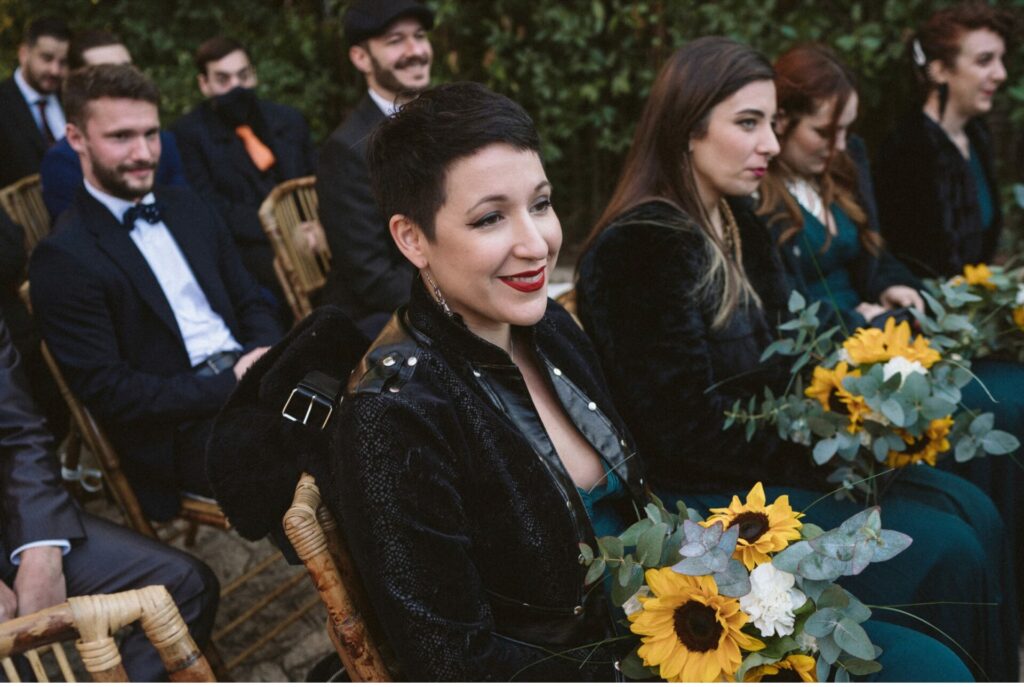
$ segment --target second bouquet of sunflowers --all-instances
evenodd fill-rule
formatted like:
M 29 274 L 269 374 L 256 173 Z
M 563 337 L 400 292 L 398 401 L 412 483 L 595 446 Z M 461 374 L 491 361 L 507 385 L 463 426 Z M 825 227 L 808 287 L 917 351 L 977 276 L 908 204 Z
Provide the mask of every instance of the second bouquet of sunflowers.
M 978 414 L 961 407 L 961 389 L 973 379 L 968 361 L 946 349 L 948 337 L 930 339 L 912 334 L 909 323 L 890 318 L 883 328 L 861 328 L 837 345 L 833 337 L 835 330 L 818 332 L 817 303 L 807 307 L 803 298 L 794 292 L 788 306 L 796 317 L 779 328 L 794 335 L 775 342 L 765 352 L 765 357 L 780 353 L 795 356 L 789 390 L 778 397 L 767 388 L 762 399 L 750 399 L 746 407 L 738 401 L 727 415 L 726 428 L 738 423 L 745 424 L 748 437 L 760 426 L 774 426 L 781 438 L 811 446 L 814 463 L 835 467 L 829 480 L 865 494 L 869 502 L 878 502 L 878 473 L 919 463 L 934 466 L 940 455 L 951 450 L 960 463 L 979 456 L 1008 454 L 1020 446 L 1016 437 L 995 428 L 992 413 Z
M 743 502 L 735 495 L 728 507 L 712 509 L 710 517 L 704 519 L 680 501 L 674 514 L 656 500 L 647 506 L 645 517 L 617 537 L 600 537 L 597 553 L 581 543 L 588 583 L 596 583 L 610 571 L 611 599 L 627 615 L 624 623 L 639 643 L 619 667 L 629 678 L 692 682 L 735 681 L 848 681 L 850 676 L 880 671 L 879 652 L 861 625 L 871 614 L 869 609 L 835 582 L 841 576 L 858 574 L 870 563 L 888 560 L 912 544 L 909 536 L 882 528 L 879 508 L 866 509 L 829 532 L 803 521 L 784 494 L 768 504 L 762 484 L 757 483 Z

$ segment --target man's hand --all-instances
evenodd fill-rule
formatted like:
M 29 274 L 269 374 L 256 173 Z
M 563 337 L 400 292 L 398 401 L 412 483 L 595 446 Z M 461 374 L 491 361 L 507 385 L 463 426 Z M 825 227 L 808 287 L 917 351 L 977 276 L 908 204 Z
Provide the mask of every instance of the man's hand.
M 13 590 L 0 580 L 0 623 L 15 618 L 17 613 L 17 598 Z
M 233 370 L 237 380 L 241 380 L 243 376 L 250 366 L 256 362 L 270 347 L 258 347 L 240 357 L 234 366 Z
M 906 308 L 916 308 L 924 312 L 924 302 L 918 291 L 908 286 L 896 285 L 887 289 L 881 294 L 879 299 L 882 306 L 887 309 Z
M 327 251 L 327 242 L 322 227 L 318 221 L 306 221 L 299 224 L 295 227 L 295 232 L 303 237 L 304 241 L 304 246 L 310 254 L 322 253 Z
M 66 586 L 62 564 L 62 552 L 59 547 L 43 546 L 24 550 L 21 554 L 21 560 L 14 582 L 14 594 L 16 595 L 17 613 L 19 617 L 62 603 L 66 600 Z M 2 593 L 0 591 L 0 604 L 3 604 Z
M 878 304 L 873 303 L 861 302 L 855 309 L 869 324 L 873 319 L 886 312 L 886 308 Z

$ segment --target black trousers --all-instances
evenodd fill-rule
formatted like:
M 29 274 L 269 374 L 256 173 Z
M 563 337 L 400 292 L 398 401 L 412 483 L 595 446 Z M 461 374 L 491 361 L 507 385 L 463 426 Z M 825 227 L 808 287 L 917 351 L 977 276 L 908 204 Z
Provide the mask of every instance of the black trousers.
M 174 599 L 195 641 L 202 648 L 209 642 L 219 599 L 219 582 L 207 565 L 190 555 L 103 519 L 83 513 L 82 522 L 87 538 L 75 544 L 62 561 L 68 596 L 116 592 L 151 585 L 164 585 Z M 167 676 L 157 653 L 136 624 L 121 646 L 122 659 L 131 682 L 167 681 Z M 2 564 L 5 582 L 12 585 L 16 569 L 9 563 L 9 554 L 4 551 Z

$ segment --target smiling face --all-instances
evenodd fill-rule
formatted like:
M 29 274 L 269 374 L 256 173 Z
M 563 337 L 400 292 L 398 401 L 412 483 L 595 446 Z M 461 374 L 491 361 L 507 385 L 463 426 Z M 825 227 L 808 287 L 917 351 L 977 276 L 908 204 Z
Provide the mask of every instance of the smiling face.
M 42 35 L 32 45 L 22 44 L 19 48 L 18 54 L 19 64 L 23 76 L 28 84 L 40 94 L 47 95 L 58 91 L 67 72 L 67 57 L 69 42 L 50 36 Z
M 560 223 L 550 201 L 551 189 L 539 157 L 534 151 L 522 151 L 505 144 L 493 144 L 451 164 L 446 175 L 445 200 L 435 218 L 434 240 L 427 240 L 418 228 L 409 231 L 408 241 L 401 234 L 401 224 L 409 222 L 400 214 L 392 218 L 392 233 L 404 254 L 421 270 L 429 270 L 451 309 L 462 316 L 469 330 L 493 342 L 507 332 L 508 325 L 531 326 L 541 319 L 547 308 L 546 282 L 556 262 L 562 239 Z
M 709 114 L 707 130 L 703 137 L 691 139 L 692 161 L 694 175 L 701 201 L 705 208 L 713 207 L 723 196 L 736 196 L 749 195 L 756 190 L 767 169 L 769 159 L 779 152 L 779 146 L 772 128 L 776 107 L 776 95 L 774 83 L 769 79 L 751 82 L 714 107 Z
M 144 101 L 119 98 L 101 98 L 89 102 L 83 130 L 74 124 L 68 124 L 67 141 L 80 156 L 84 176 L 96 188 L 116 197 L 132 201 L 138 200 L 152 190 L 155 173 L 161 151 L 157 105 Z
M 783 142 L 780 157 L 795 174 L 805 177 L 813 177 L 823 173 L 834 151 L 845 151 L 850 127 L 857 118 L 858 98 L 856 93 L 851 93 L 833 130 L 833 118 L 838 98 L 834 97 L 824 103 L 820 103 L 813 114 L 804 116 L 789 130 Z M 784 131 L 788 128 L 788 123 L 783 117 L 778 128 Z
M 1000 35 L 986 28 L 965 32 L 961 37 L 960 50 L 952 70 L 937 60 L 931 66 L 936 83 L 949 85 L 948 107 L 953 109 L 963 117 L 968 118 L 986 113 L 991 109 L 994 95 L 1007 76 L 1003 62 L 1005 43 Z
M 363 43 L 350 48 L 350 59 L 359 71 L 365 75 L 369 87 L 389 101 L 394 101 L 401 93 L 415 93 L 421 91 L 429 86 L 432 57 L 432 48 L 423 25 L 416 18 L 401 18 L 389 25 L 383 34 L 368 39 Z

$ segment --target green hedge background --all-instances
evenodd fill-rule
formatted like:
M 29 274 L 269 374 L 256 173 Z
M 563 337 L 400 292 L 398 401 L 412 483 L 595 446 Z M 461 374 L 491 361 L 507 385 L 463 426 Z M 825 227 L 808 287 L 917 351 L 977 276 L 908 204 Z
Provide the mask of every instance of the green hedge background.
M 431 38 L 435 53 L 434 82 L 462 79 L 477 80 L 520 101 L 533 116 L 543 137 L 548 171 L 556 187 L 556 203 L 569 244 L 582 240 L 608 197 L 649 87 L 661 62 L 676 46 L 701 35 L 724 34 L 747 42 L 772 57 L 797 42 L 815 40 L 831 44 L 860 76 L 861 112 L 856 128 L 874 149 L 899 113 L 912 104 L 911 80 L 903 46 L 913 27 L 946 2 L 931 0 L 647 0 L 560 0 L 552 3 L 533 0 L 427 0 L 438 16 Z M 342 0 L 54 0 L 0 0 L 0 78 L 13 70 L 21 32 L 28 19 L 48 12 L 67 17 L 73 28 L 104 27 L 121 34 L 138 64 L 160 84 L 164 95 L 163 118 L 169 124 L 199 100 L 191 54 L 202 40 L 221 32 L 248 43 L 257 66 L 262 96 L 298 107 L 307 115 L 320 142 L 360 98 L 364 84 L 348 62 L 339 22 L 347 3 Z M 1024 237 L 1021 211 L 1012 201 L 1011 184 L 1024 181 L 1024 47 L 1017 44 L 1007 58 L 1009 78 L 989 119 L 995 134 L 1012 236 Z M 1024 15 L 1024 0 L 1003 0 L 997 3 Z

